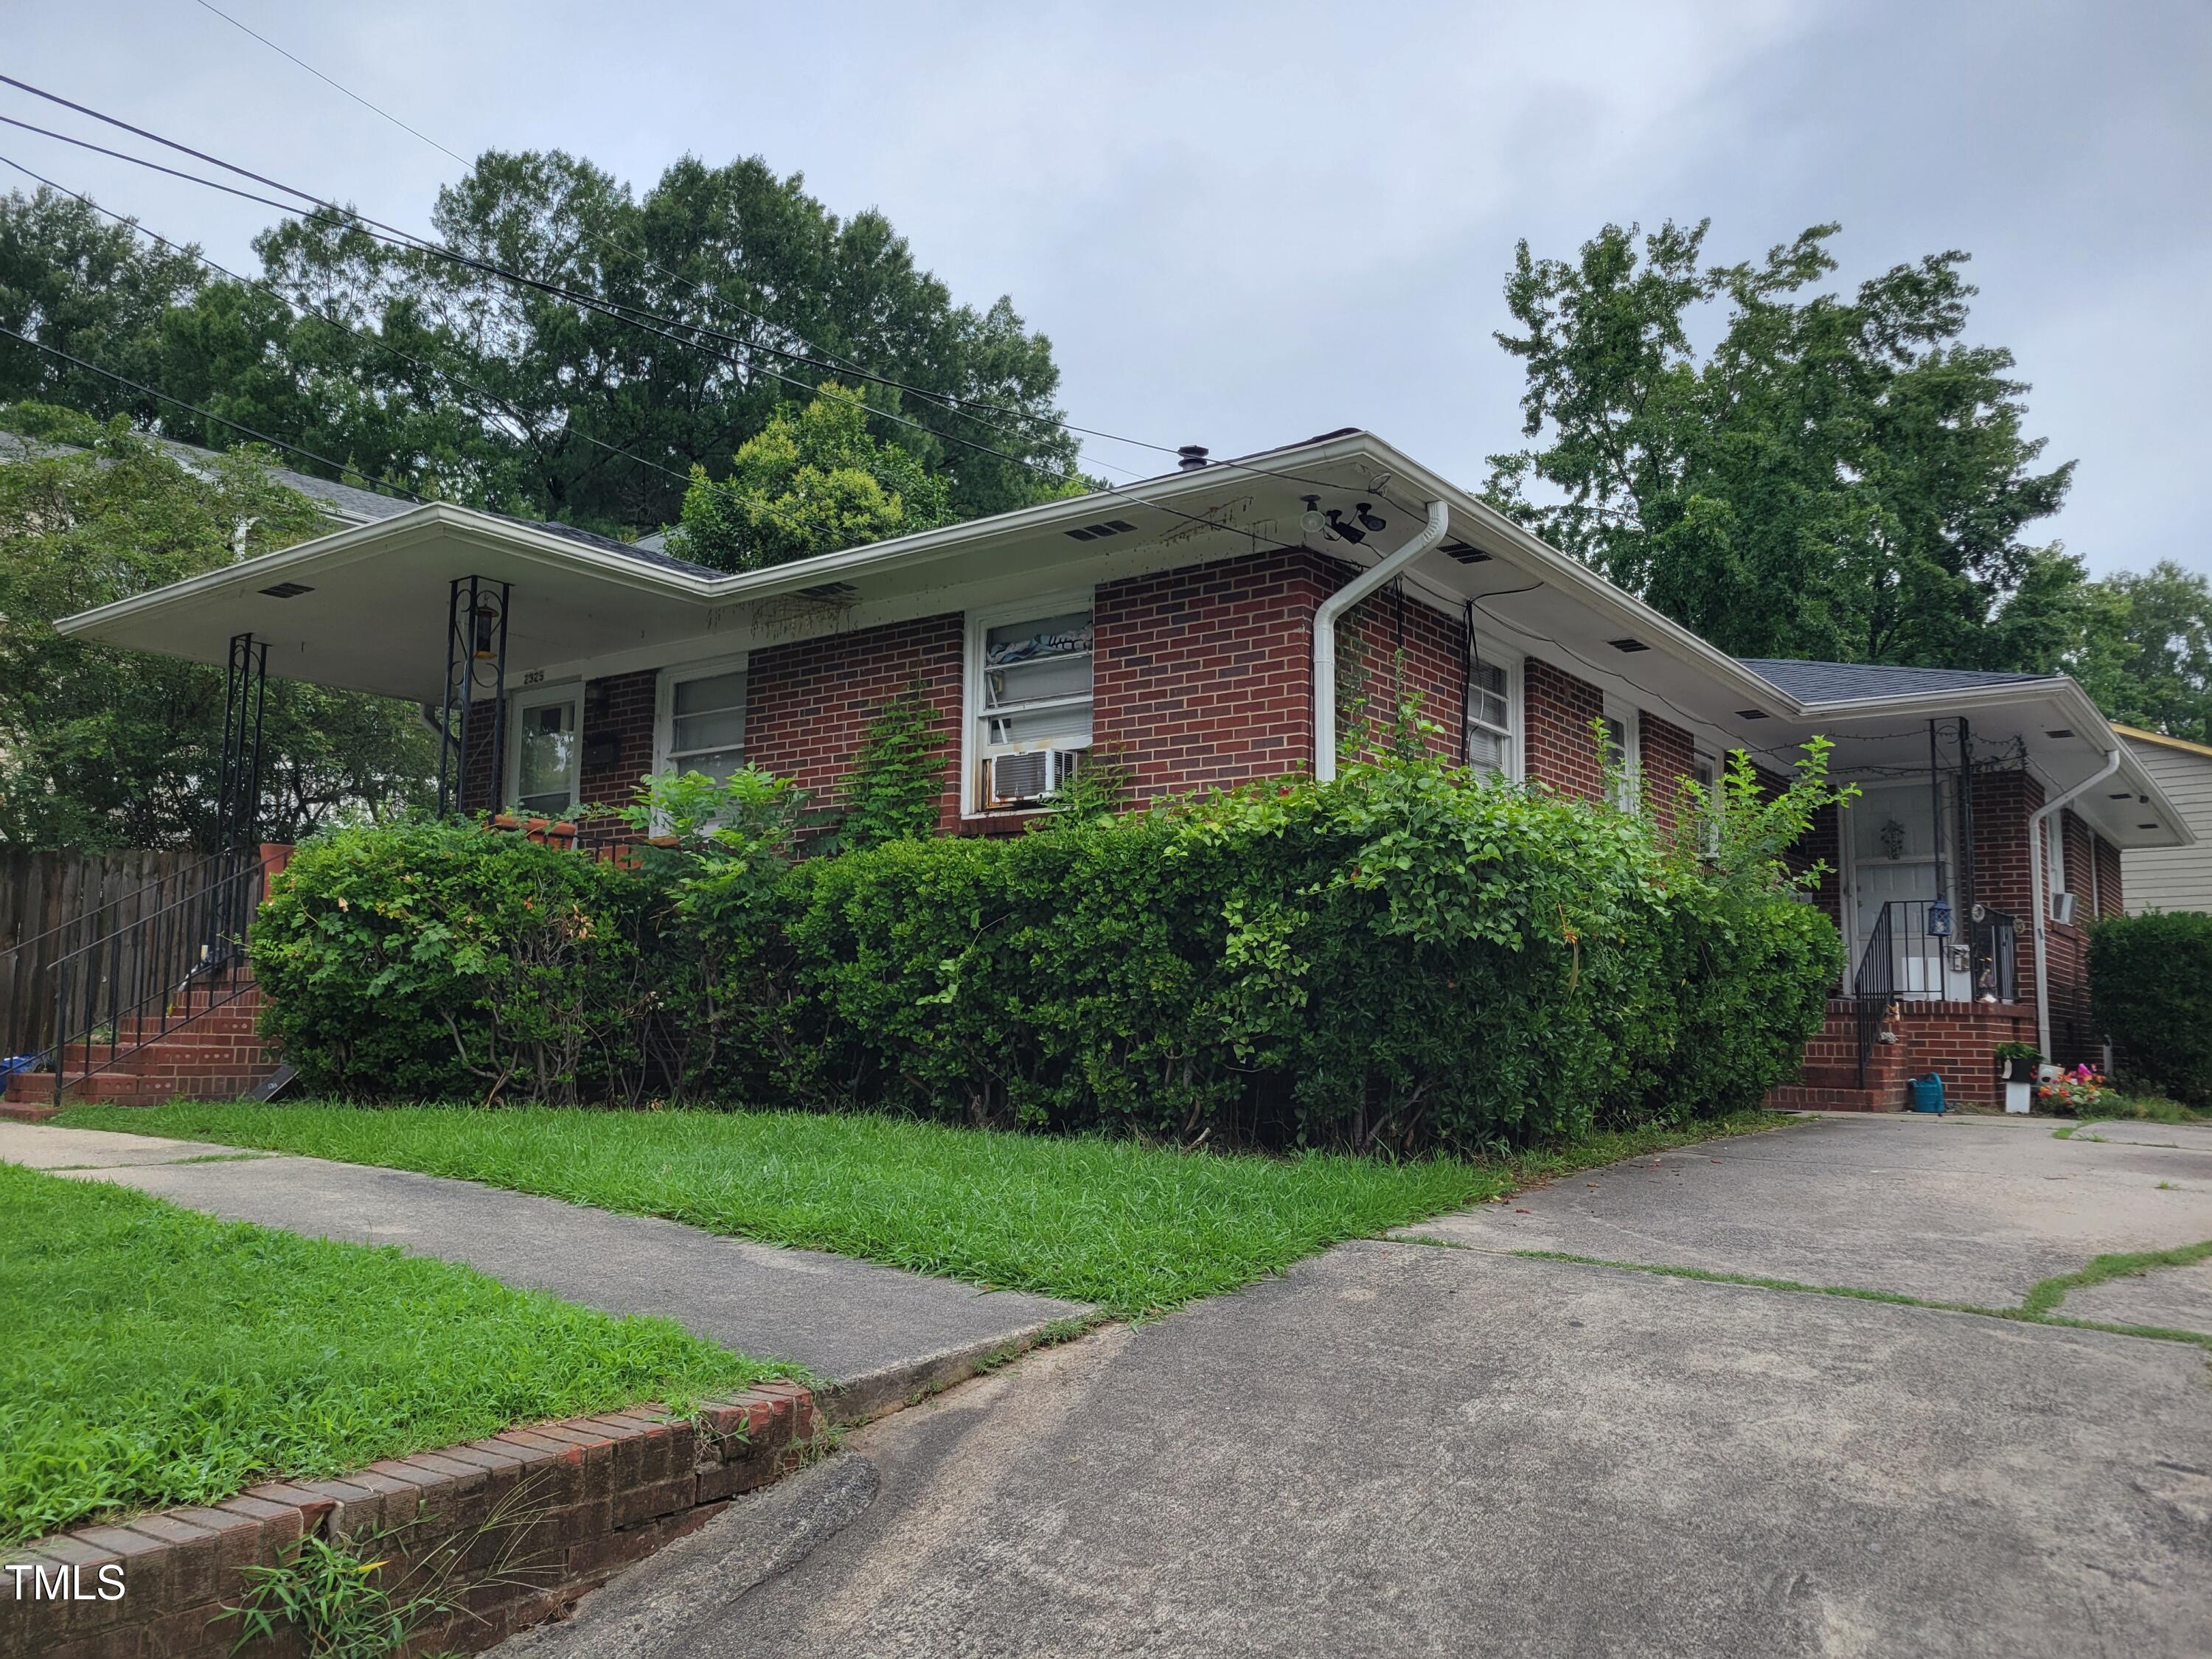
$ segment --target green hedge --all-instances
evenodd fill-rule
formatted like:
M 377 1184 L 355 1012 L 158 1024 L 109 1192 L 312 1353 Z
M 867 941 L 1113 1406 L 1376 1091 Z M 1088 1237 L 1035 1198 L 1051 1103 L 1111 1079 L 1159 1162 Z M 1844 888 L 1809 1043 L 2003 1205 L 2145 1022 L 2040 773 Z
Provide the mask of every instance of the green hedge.
M 660 975 L 642 944 L 653 896 L 636 878 L 603 862 L 468 823 L 422 820 L 329 831 L 300 843 L 251 927 L 251 954 L 266 998 L 262 1027 L 311 1091 L 363 1099 L 532 1099 L 559 1103 L 637 1095 L 660 998 Z
M 740 777 L 727 800 L 702 800 L 695 779 L 659 799 L 682 843 L 628 875 L 599 866 L 556 880 L 554 864 L 587 861 L 468 829 L 347 831 L 303 848 L 253 935 L 278 1041 L 314 1086 L 362 1097 L 655 1096 L 896 1110 L 971 1124 L 1404 1152 L 1559 1139 L 1591 1126 L 1675 1119 L 1750 1105 L 1794 1071 L 1841 965 L 1836 931 L 1787 884 L 1777 855 L 1826 793 L 1817 767 L 1785 797 L 1760 800 L 1747 766 L 1735 778 L 1718 859 L 1634 814 L 1413 761 L 1348 768 L 1339 781 L 1261 784 L 1142 815 L 1059 819 L 1022 836 L 896 840 L 830 858 L 793 860 L 792 797 L 769 781 Z M 583 1059 L 546 1064 L 523 1054 L 506 1006 L 520 988 L 535 1032 L 557 1027 L 558 980 L 499 952 L 523 894 L 548 882 L 590 922 L 594 947 L 567 958 Z M 646 1009 L 647 1041 L 608 1030 Z
M 2212 1109 L 2212 915 L 2194 912 L 2155 913 L 2102 919 L 2091 930 L 2089 963 L 2093 1020 L 2114 1047 L 2116 1066 L 2130 1087 L 2148 1086 L 2191 1105 Z

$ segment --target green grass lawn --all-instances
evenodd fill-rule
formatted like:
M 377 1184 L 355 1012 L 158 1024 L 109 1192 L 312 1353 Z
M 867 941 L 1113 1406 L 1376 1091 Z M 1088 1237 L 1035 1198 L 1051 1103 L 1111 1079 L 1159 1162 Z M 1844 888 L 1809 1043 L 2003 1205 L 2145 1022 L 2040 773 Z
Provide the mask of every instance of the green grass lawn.
M 1096 1304 L 1115 1316 L 1149 1313 L 1238 1286 L 1328 1246 L 1504 1194 L 1526 1181 L 1777 1121 L 1759 1115 L 1684 1129 L 1596 1136 L 1570 1149 L 1493 1164 L 1440 1158 L 1404 1163 L 1328 1155 L 1287 1158 L 1186 1152 L 1115 1140 L 985 1132 L 872 1115 L 683 1110 L 653 1113 L 428 1107 L 373 1109 L 330 1104 L 265 1105 L 241 1103 L 72 1109 L 61 1123 L 228 1143 L 464 1178 L 629 1213 L 665 1217 L 717 1232 L 834 1252 L 995 1287 L 1033 1291 Z
M 614 1317 L 503 1285 L 458 1265 L 218 1220 L 119 1187 L 0 1166 L 0 1545 L 147 1508 L 217 1502 L 263 1479 L 337 1475 L 378 1459 L 484 1437 L 516 1424 L 660 1401 L 681 1409 L 702 1395 L 738 1388 L 780 1370 L 692 1335 L 666 1319 Z

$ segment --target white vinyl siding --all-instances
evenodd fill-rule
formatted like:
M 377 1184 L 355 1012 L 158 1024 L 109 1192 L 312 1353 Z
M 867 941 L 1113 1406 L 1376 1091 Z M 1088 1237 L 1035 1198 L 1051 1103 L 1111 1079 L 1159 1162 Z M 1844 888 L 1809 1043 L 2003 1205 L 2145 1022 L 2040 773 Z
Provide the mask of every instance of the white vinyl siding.
M 2124 736 L 2131 754 L 2169 799 L 2197 839 L 2196 845 L 2179 848 L 2130 849 L 2121 852 L 2122 902 L 2130 915 L 2154 909 L 2212 912 L 2212 756 Z

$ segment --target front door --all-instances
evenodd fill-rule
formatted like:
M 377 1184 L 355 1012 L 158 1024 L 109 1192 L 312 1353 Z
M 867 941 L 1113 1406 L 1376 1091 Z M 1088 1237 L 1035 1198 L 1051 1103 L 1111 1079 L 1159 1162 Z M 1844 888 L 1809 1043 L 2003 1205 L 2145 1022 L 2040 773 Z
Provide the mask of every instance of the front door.
M 1855 969 L 1885 908 L 1888 906 L 1895 990 L 1915 1000 L 1969 999 L 1969 978 L 1962 965 L 1954 971 L 1949 960 L 1949 945 L 1965 942 L 1954 914 L 1953 939 L 1929 933 L 1929 905 L 1938 896 L 1937 816 L 1925 781 L 1869 785 L 1848 808 Z M 1952 866 L 1945 847 L 1945 890 L 1951 886 Z

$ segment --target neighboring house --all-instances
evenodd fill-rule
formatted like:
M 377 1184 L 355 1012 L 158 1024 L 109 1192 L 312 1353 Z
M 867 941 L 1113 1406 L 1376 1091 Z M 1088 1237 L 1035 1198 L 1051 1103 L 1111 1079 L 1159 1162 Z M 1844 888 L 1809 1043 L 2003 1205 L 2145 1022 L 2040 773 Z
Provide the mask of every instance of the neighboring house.
M 1831 869 L 1814 899 L 1842 928 L 1852 964 L 1794 1103 L 1891 1106 L 1905 1069 L 1938 1066 L 1972 1097 L 1992 1097 L 1993 1043 L 2039 1034 L 2057 1060 L 2090 1057 L 2083 923 L 2122 907 L 2123 853 L 2190 845 L 2193 835 L 2149 769 L 2068 678 L 1734 660 L 1369 433 L 1350 429 L 1233 462 L 1187 461 L 1163 478 L 733 576 L 643 546 L 439 504 L 416 507 L 66 620 L 66 634 L 218 664 L 265 648 L 267 672 L 421 702 L 444 715 L 447 797 L 463 810 L 514 804 L 550 815 L 627 797 L 649 771 L 759 765 L 833 801 L 875 712 L 902 692 L 927 699 L 946 748 L 939 824 L 948 834 L 1016 830 L 1086 757 L 1109 753 L 1128 773 L 1133 802 L 1303 769 L 1329 771 L 1347 718 L 1385 720 L 1401 696 L 1417 696 L 1436 746 L 1471 767 L 1590 796 L 1605 787 L 1594 724 L 1662 823 L 1674 817 L 1677 778 L 1706 779 L 1739 747 L 1775 775 L 1817 733 L 1835 740 L 1834 769 L 1864 792 L 1798 849 Z M 1893 1042 L 1875 1040 L 1893 1003 Z
M 273 466 L 266 468 L 270 479 L 305 495 L 316 503 L 332 524 L 345 527 L 369 523 L 407 511 L 413 503 L 307 474 Z M 25 459 L 82 453 L 82 447 L 0 431 L 0 464 Z M 220 453 L 167 439 L 155 438 L 149 441 L 181 465 L 205 477 L 222 459 Z
M 2212 911 L 2212 747 L 2122 725 L 2114 726 L 2144 772 L 2159 784 L 2197 840 L 2193 846 L 2130 848 L 2122 854 L 2122 868 L 2128 911 L 2165 910 Z

